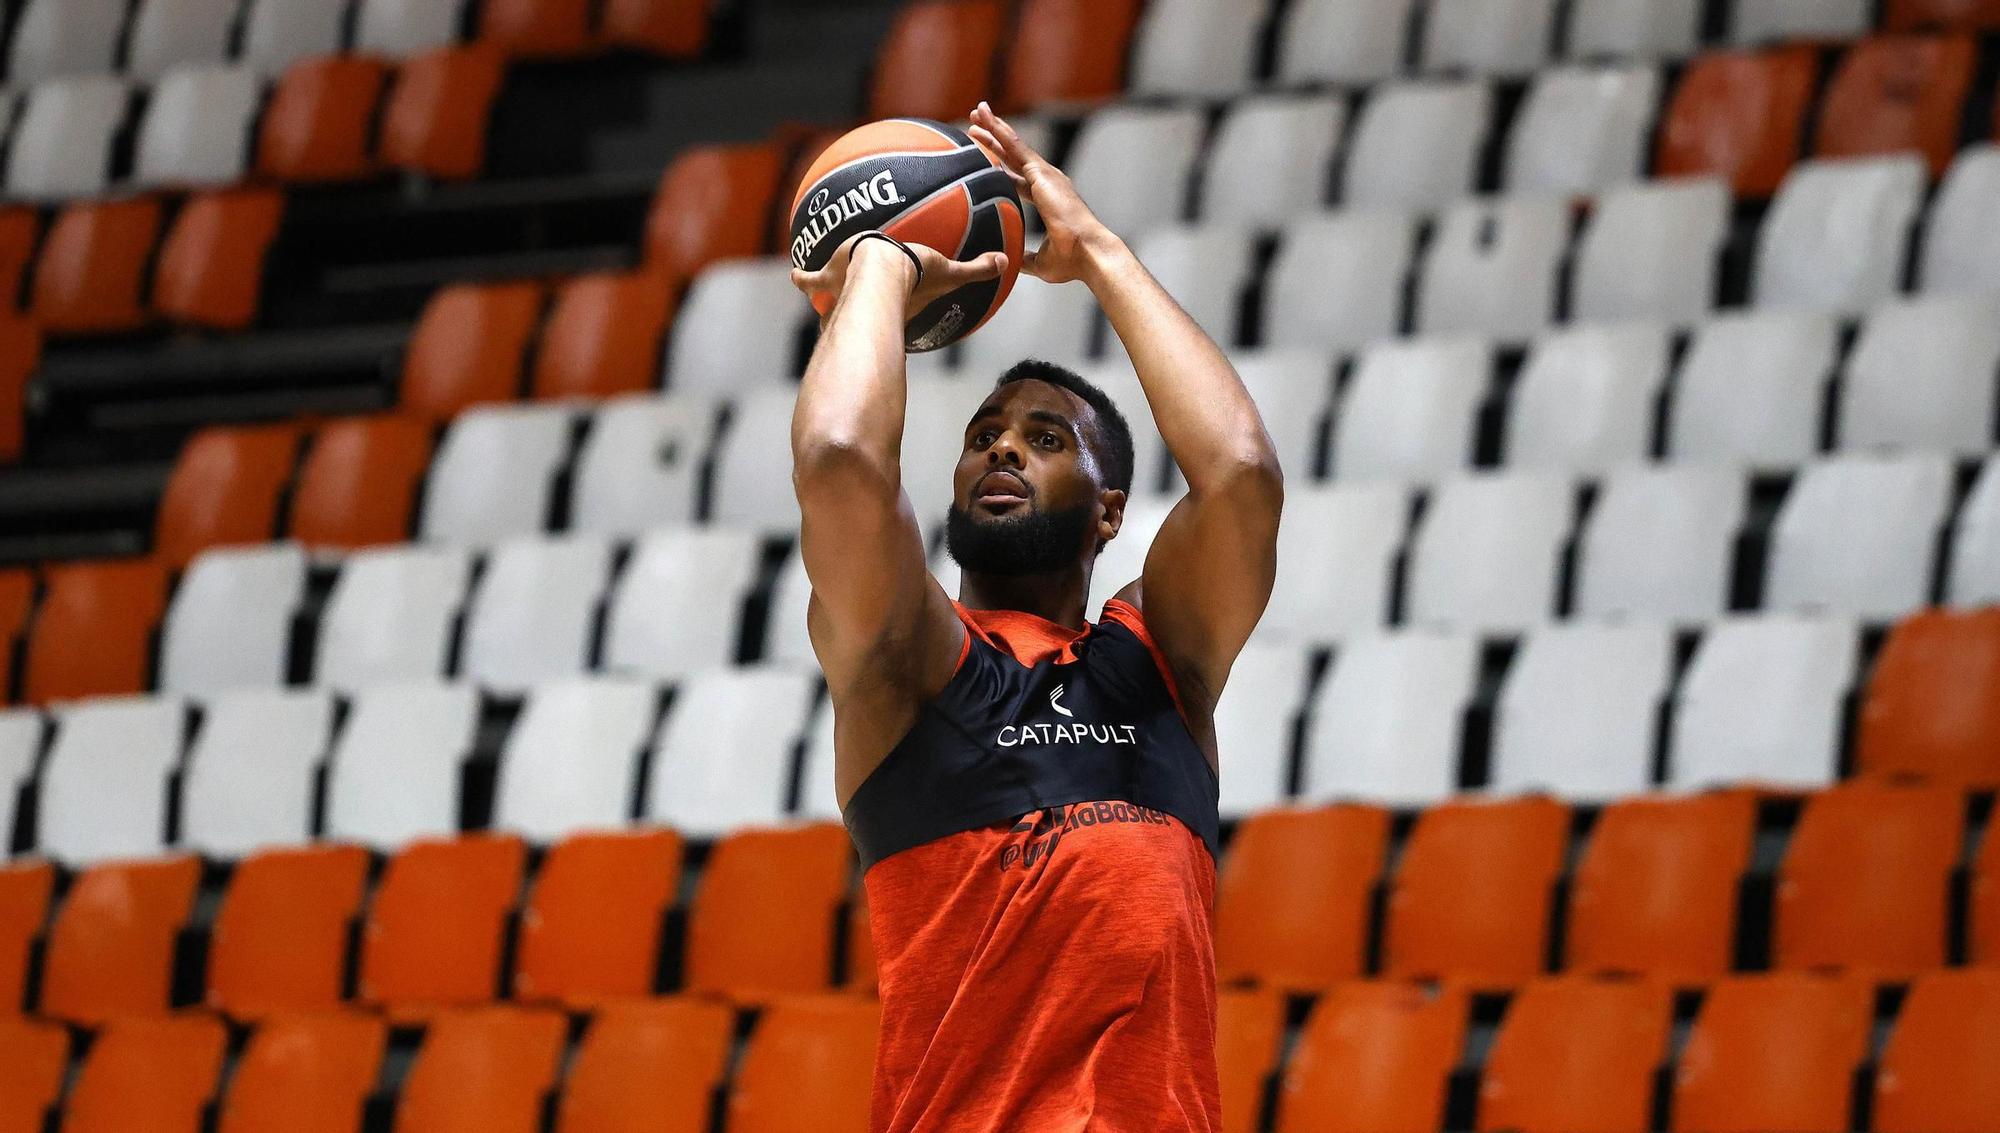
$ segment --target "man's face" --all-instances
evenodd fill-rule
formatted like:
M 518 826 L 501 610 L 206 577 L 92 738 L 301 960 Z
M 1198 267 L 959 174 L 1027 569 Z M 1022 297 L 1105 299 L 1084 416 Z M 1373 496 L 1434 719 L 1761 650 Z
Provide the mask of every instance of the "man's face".
M 1045 573 L 1070 567 L 1116 533 L 1123 494 L 1101 490 L 1101 474 L 1090 440 L 1097 426 L 1092 408 L 1068 389 L 1027 378 L 994 390 L 969 422 L 954 477 L 954 502 L 947 530 L 949 552 L 967 570 L 1006 575 Z

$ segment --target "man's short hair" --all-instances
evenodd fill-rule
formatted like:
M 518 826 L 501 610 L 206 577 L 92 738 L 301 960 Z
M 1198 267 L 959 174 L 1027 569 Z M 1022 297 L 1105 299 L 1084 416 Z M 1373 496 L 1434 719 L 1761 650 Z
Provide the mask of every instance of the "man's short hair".
M 1099 433 L 1098 457 L 1104 474 L 1106 487 L 1129 493 L 1134 473 L 1134 443 L 1128 422 L 1109 395 L 1080 375 L 1060 365 L 1036 359 L 1026 359 L 1009 368 L 995 383 L 996 390 L 1016 381 L 1037 380 L 1069 390 L 1092 407 L 1098 423 Z

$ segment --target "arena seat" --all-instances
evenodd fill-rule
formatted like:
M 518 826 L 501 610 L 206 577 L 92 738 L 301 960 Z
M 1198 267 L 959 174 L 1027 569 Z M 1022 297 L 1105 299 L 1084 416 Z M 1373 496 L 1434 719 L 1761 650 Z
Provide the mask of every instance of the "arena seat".
M 670 58 L 694 58 L 702 53 L 708 42 L 710 12 L 702 5 L 690 5 L 677 0 L 606 0 L 601 16 L 605 37 L 614 44 L 641 49 Z
M 1115 596 L 1122 587 L 1143 577 L 1144 562 L 1153 543 L 1176 501 L 1157 495 L 1142 495 L 1127 506 L 1119 536 L 1097 558 L 1085 607 L 1087 611 L 1101 610 L 1104 602 Z M 1114 403 L 1133 406 L 1137 389 L 1133 400 L 1114 392 Z M 953 574 L 948 581 L 951 587 L 946 593 L 956 594 L 960 574 Z
M 1263 1129 L 1260 1119 L 1268 1081 L 1276 1071 L 1284 1043 L 1286 1003 L 1282 995 L 1273 991 L 1224 988 L 1216 997 L 1216 1048 L 1221 1105 L 1219 1127 L 1229 1129 Z
M 524 909 L 513 987 L 515 998 L 526 1001 L 552 1000 L 574 1008 L 599 1008 L 623 999 L 645 996 L 653 990 L 665 911 L 678 900 L 684 843 L 671 829 L 573 834 L 556 844 L 543 862 Z
M 621 679 L 568 679 L 531 688 L 521 714 L 502 745 L 493 826 L 541 842 L 550 842 L 581 829 L 623 826 L 632 813 L 639 770 L 639 755 L 648 744 L 657 713 L 658 690 L 648 682 Z
M 804 565 L 802 549 L 795 543 L 787 554 L 771 588 L 766 624 L 766 635 L 760 660 L 810 666 L 818 664 L 806 625 L 812 586 Z M 832 772 L 830 762 L 825 769 L 828 779 L 826 786 L 830 797 Z M 809 798 L 819 785 L 808 780 L 807 793 Z M 837 808 L 830 813 L 815 816 L 838 818 Z M 812 774 L 812 764 L 808 755 L 808 777 Z M 949 589 L 946 594 L 955 595 L 955 591 Z
M 341 1004 L 351 930 L 360 917 L 369 868 L 369 853 L 358 846 L 318 845 L 306 847 L 262 849 L 242 859 L 232 874 L 215 917 L 207 960 L 206 1006 L 237 1020 L 266 1020 L 294 1013 L 328 1012 Z
M 1943 455 L 1925 454 L 1875 456 L 1855 454 L 1809 463 L 1800 473 L 1775 520 L 1764 598 L 1764 608 L 1777 610 L 1822 608 L 1880 621 L 1893 620 L 1927 603 L 1938 537 L 1946 522 L 1952 492 L 1950 464 Z
M 1913 224 L 1919 211 L 1925 186 L 1925 169 L 1916 155 L 1805 162 L 1789 173 L 1759 231 L 1751 284 L 1754 304 L 1761 307 L 1823 309 L 1852 315 L 1890 299 L 1900 290 Z
M 1884 14 L 1885 30 L 1900 32 L 1922 30 L 1935 26 L 1954 28 L 1980 29 L 2000 27 L 2000 5 L 1991 0 L 1888 0 Z
M 727 1104 L 727 1127 L 734 1133 L 788 1133 L 793 1130 L 812 1129 L 835 1133 L 862 1133 L 868 1126 L 881 1010 L 873 999 L 844 995 L 785 996 L 762 1012 L 744 1050 Z
M 138 127 L 132 184 L 153 188 L 215 188 L 241 181 L 247 168 L 251 127 L 263 96 L 263 82 L 253 70 L 229 66 L 209 66 L 171 70 L 154 85 Z
M 1981 297 L 1948 296 L 1889 302 L 1870 311 L 1849 358 L 1840 388 L 1838 411 L 1838 446 L 1844 450 L 1898 448 L 1953 451 L 1968 456 L 1982 455 L 1995 445 L 1996 390 L 1993 375 L 2000 372 L 2000 293 Z
M 661 271 L 603 272 L 574 278 L 558 287 L 542 330 L 529 384 L 532 396 L 545 399 L 602 398 L 650 391 L 662 370 L 662 345 L 677 304 L 670 282 Z
M 371 687 L 356 694 L 329 761 L 326 795 L 326 837 L 359 842 L 387 852 L 414 838 L 451 834 L 458 826 L 461 767 L 473 748 L 479 713 L 479 693 L 467 685 L 420 685 Z
M 164 691 L 203 696 L 238 688 L 276 688 L 285 684 L 294 621 L 302 609 L 308 568 L 303 548 L 295 543 L 274 543 L 261 546 L 209 549 L 193 560 L 177 589 L 163 621 L 159 687 Z
M 1728 606 L 1736 542 L 1746 519 L 1748 493 L 1743 474 L 1726 467 L 1684 463 L 1650 465 L 1612 470 L 1603 480 L 1580 537 L 1575 612 L 1585 617 L 1652 617 L 1691 626 L 1720 616 Z
M 753 390 L 734 399 L 729 429 L 715 449 L 709 522 L 777 534 L 796 534 L 801 519 L 791 482 L 790 425 L 797 394 L 791 387 Z
M 168 1008 L 175 937 L 192 910 L 201 871 L 200 861 L 193 857 L 173 857 L 94 866 L 81 873 L 64 897 L 49 929 L 47 957 L 39 1007 L 42 1016 L 95 1027 L 113 1018 L 164 1013 Z
M 567 1020 L 559 1012 L 490 1006 L 481 1010 L 445 1013 L 431 1023 L 409 1071 L 398 1105 L 397 1128 L 442 1133 L 532 1133 L 540 1128 L 545 1105 L 557 1086 L 567 1039 Z
M 181 761 L 185 708 L 178 698 L 129 696 L 72 701 L 55 713 L 56 729 L 41 775 L 38 849 L 61 862 L 82 864 L 161 853 L 166 835 L 169 778 Z
M 1101 221 L 1124 238 L 1133 239 L 1152 228 L 1172 224 L 1185 216 L 1185 199 L 1204 134 L 1204 114 L 1193 108 L 1117 104 L 1095 111 L 1083 123 L 1066 158 L 1067 172 Z M 1200 43 L 1203 52 L 1221 51 L 1213 41 Z M 1148 13 L 1157 18 L 1166 8 L 1155 5 Z
M 1416 221 L 1406 214 L 1352 209 L 1295 221 L 1286 227 L 1268 272 L 1264 293 L 1263 341 L 1272 346 L 1351 350 L 1400 333 L 1405 288 L 1414 254 Z
M 0 1129 L 30 1133 L 46 1129 L 53 1121 L 53 1112 L 65 1083 L 70 1043 L 68 1032 L 59 1026 L 25 1019 L 0 1018 Z
M 1961 113 L 1971 86 L 1975 44 L 1970 36 L 1885 36 L 1862 41 L 1848 51 L 1833 75 L 1822 101 L 1814 152 L 1825 158 L 1879 156 L 1914 151 L 1924 156 L 1933 177 L 1943 176 L 1958 146 Z
M 676 679 L 705 668 L 730 664 L 736 657 L 743 602 L 757 583 L 762 544 L 753 532 L 711 526 L 661 530 L 642 536 L 608 600 L 603 663 L 608 670 L 639 674 L 660 679 Z
M 1739 887 L 1750 862 L 1756 819 L 1756 798 L 1751 792 L 1721 792 L 1686 796 L 1644 796 L 1619 800 L 1603 809 L 1580 857 L 1569 894 L 1565 968 L 1573 972 L 1647 975 L 1678 986 L 1695 985 L 1724 976 L 1732 967 Z
M 1492 87 L 1480 81 L 1428 81 L 1385 84 L 1372 90 L 1360 110 L 1352 132 L 1342 177 L 1341 202 L 1348 207 L 1427 210 L 1443 208 L 1472 192 L 1493 109 Z
M 1764 468 L 1788 467 L 1809 460 L 1818 449 L 1821 404 L 1836 367 L 1840 330 L 1830 314 L 1805 312 L 1760 312 L 1727 314 L 1698 325 L 1681 365 L 1667 431 L 1667 451 L 1674 460 L 1747 464 Z
M 1478 629 L 1493 633 L 1518 632 L 1551 617 L 1556 606 L 1558 572 L 1564 545 L 1572 531 L 1575 507 L 1573 486 L 1568 479 L 1539 473 L 1480 473 L 1443 483 L 1434 494 L 1413 539 L 1406 612 L 1412 624 Z
M 1332 485 L 1309 484 L 1292 491 L 1286 505 L 1295 522 L 1280 526 L 1277 576 L 1260 631 L 1279 639 L 1306 642 L 1330 641 L 1377 630 L 1386 625 L 1395 560 L 1406 540 L 1410 506 L 1409 493 L 1398 484 L 1382 482 Z
M 1018 8 L 1009 50 L 1003 62 L 1000 109 L 1011 114 L 1049 103 L 1073 104 L 1106 100 L 1123 92 L 1126 56 L 1141 6 L 1140 0 L 1026 0 Z
M 306 57 L 285 67 L 261 118 L 258 135 L 257 170 L 262 176 L 290 182 L 333 182 L 367 178 L 376 170 L 373 149 L 374 120 L 391 73 L 381 60 L 362 57 L 330 55 Z
M 395 57 L 413 56 L 460 42 L 460 25 L 466 0 L 358 0 L 359 7 L 355 27 L 355 47 L 357 51 Z
M 27 86 L 66 76 L 107 74 L 115 71 L 120 41 L 126 26 L 130 0 L 28 0 L 19 6 L 8 56 L 7 76 L 12 86 Z
M 403 360 L 400 400 L 405 411 L 440 419 L 451 418 L 478 404 L 514 400 L 519 394 L 530 345 L 548 294 L 539 283 L 523 281 L 491 284 L 457 284 L 440 289 L 426 305 L 411 338 Z
M 245 188 L 200 194 L 185 201 L 168 231 L 155 268 L 151 299 L 152 311 L 166 319 L 206 329 L 236 332 L 248 330 L 258 317 L 267 255 L 277 235 L 287 202 L 282 192 L 273 189 Z
M 1727 618 L 1709 625 L 1682 678 L 1672 721 L 1667 781 L 1673 787 L 1694 788 L 1727 783 L 1746 783 L 1777 790 L 1806 790 L 1828 785 L 1837 777 L 1846 699 L 1858 676 L 1858 627 L 1851 619 L 1825 615 L 1771 615 Z
M 1746 45 L 1781 40 L 1847 40 L 1868 34 L 1873 18 L 1873 6 L 1869 0 L 1737 0 L 1730 32 L 1735 43 Z
M 1285 84 L 1331 83 L 1361 87 L 1394 78 L 1401 70 L 1415 0 L 1298 0 L 1286 9 L 1279 39 L 1277 78 Z
M 156 80 L 174 69 L 188 67 L 213 67 L 223 65 L 228 58 L 232 31 L 240 6 L 235 0 L 142 0 L 136 11 L 126 45 L 126 72 L 142 80 Z
M 1530 75 L 1545 62 L 1555 25 L 1556 0 L 1432 0 L 1425 27 L 1421 53 L 1423 69 L 1434 72 L 1445 71 L 1497 76 Z
M 692 838 L 716 838 L 737 827 L 778 822 L 787 808 L 795 752 L 817 693 L 817 677 L 789 666 L 757 665 L 703 670 L 689 674 L 679 682 L 673 704 L 653 744 L 645 812 L 650 819 L 671 825 Z
M 1419 807 L 1444 799 L 1456 791 L 1462 717 L 1471 700 L 1478 672 L 1479 644 L 1471 635 L 1408 630 L 1392 634 L 1354 636 L 1341 645 L 1330 673 L 1320 682 L 1312 703 L 1301 780 L 1301 801 L 1357 798 L 1400 807 Z
M 608 1004 L 596 1012 L 568 1068 L 555 1127 L 561 1130 L 593 1130 L 602 1133 L 693 1133 L 710 1128 L 711 1109 L 722 1088 L 732 1046 L 735 1013 L 726 1005 L 691 997 L 675 997 Z
M 1392 879 L 1385 929 L 1383 975 L 1399 979 L 1454 979 L 1473 989 L 1511 987 L 1543 971 L 1556 878 L 1563 864 L 1570 816 L 1566 806 L 1541 796 L 1502 801 L 1449 801 L 1423 812 L 1404 847 L 1402 859 Z
M 1142 11 L 1132 40 L 1129 91 L 1138 96 L 1225 98 L 1249 88 L 1256 74 L 1260 32 L 1272 6 L 1268 0 L 1155 0 Z
M 1250 814 L 1237 827 L 1219 877 L 1216 904 L 1218 981 L 1228 984 L 1245 981 L 1291 994 L 1322 992 L 1365 971 L 1373 891 L 1382 878 L 1386 860 L 1390 814 L 1373 806 L 1337 805 L 1309 809 L 1282 807 Z
M 127 1133 L 135 1129 L 199 1131 L 203 1110 L 215 1094 L 226 1056 L 227 1033 L 220 1021 L 195 1015 L 148 1019 L 111 1020 L 89 1048 L 66 1102 L 62 1128 L 68 1133 Z
M 50 336 L 109 334 L 130 332 L 143 328 L 149 318 L 144 306 L 143 282 L 162 228 L 162 203 L 154 197 L 75 203 L 64 208 L 49 227 L 35 270 L 30 312 Z
M 1766 52 L 1721 52 L 1697 57 L 1684 72 L 1663 117 L 1655 160 L 1655 177 L 1714 175 L 1727 179 L 1738 196 L 1761 198 L 1771 196 L 1799 157 L 1803 120 L 1813 100 L 1817 69 L 1816 53 L 1801 46 Z
M 1734 976 L 1714 983 L 1701 1007 L 1679 1062 L 1671 1103 L 1671 1128 L 1679 1133 L 1748 1133 L 1776 1128 L 1802 1133 L 1833 1133 L 1850 1128 L 1853 1074 L 1868 1052 L 1873 989 L 1861 980 L 1796 973 Z
M 505 541 L 493 548 L 467 606 L 461 674 L 502 695 L 517 696 L 537 682 L 579 675 L 591 666 L 593 646 L 593 628 L 613 563 L 611 543 L 599 536 L 573 534 L 546 538 L 529 537 Z
M 695 278 L 675 319 L 667 350 L 666 385 L 670 391 L 731 395 L 777 385 L 789 385 L 802 369 L 797 330 L 804 328 L 811 312 L 790 280 L 790 261 L 776 256 L 720 261 L 709 266 Z M 794 312 L 793 321 L 773 317 L 773 312 Z
M 284 71 L 307 58 L 336 56 L 342 51 L 351 5 L 351 0 L 250 0 L 243 22 L 241 59 L 273 76 Z
M 1046 284 L 1030 276 L 1022 275 L 1004 303 L 980 329 L 959 346 L 958 373 L 977 379 L 995 378 L 1024 357 L 1043 358 L 1064 365 L 1082 365 L 1088 358 L 1090 343 L 1101 317 L 1096 302 L 1088 290 Z
M 592 0 L 486 0 L 479 12 L 479 39 L 499 45 L 515 57 L 547 59 L 577 59 L 593 54 L 601 47 L 595 23 Z
M 1567 202 L 1557 197 L 1468 200 L 1446 210 L 1419 269 L 1414 328 L 1421 335 L 1483 334 L 1508 343 L 1529 340 L 1554 320 L 1561 265 L 1569 240 L 1570 218 Z
M 42 715 L 33 709 L 0 710 L 0 839 L 5 839 L 6 850 L 11 853 L 17 823 L 21 821 L 23 812 L 18 806 L 22 789 L 33 779 L 42 749 L 45 730 Z M 0 983 L 0 1015 L 6 1014 L 8 1002 L 4 985 Z
M 307 842 L 312 835 L 315 787 L 330 745 L 335 714 L 331 696 L 324 691 L 275 689 L 238 691 L 215 696 L 206 703 L 202 728 L 190 749 L 184 775 L 180 842 L 213 858 L 236 858 L 265 847 Z
M 1282 466 L 1304 476 L 1318 465 L 1321 436 L 1333 410 L 1334 392 L 1332 379 L 1338 359 L 1328 351 L 1306 348 L 1262 348 L 1231 350 L 1229 358 L 1264 419 Z M 1171 494 L 1185 489 L 1185 479 L 1177 464 L 1169 468 L 1168 487 Z
M 163 612 L 167 586 L 166 568 L 155 559 L 125 559 L 52 565 L 44 569 L 44 595 L 26 646 L 22 700 L 39 704 L 85 697 L 137 692 L 147 686 L 152 652 L 150 637 Z
M 0 569 L 0 704 L 15 704 L 15 658 L 33 607 L 35 591 L 35 576 L 29 568 Z M 0 808 L 11 808 L 11 800 L 0 799 Z M 0 829 L 11 829 L 10 821 Z M 0 813 L 11 814 L 11 809 Z
M 421 421 L 399 415 L 335 419 L 318 428 L 298 475 L 290 515 L 290 535 L 315 549 L 356 550 L 381 544 L 402 542 L 408 537 L 418 489 L 431 454 L 431 429 Z
M 1504 794 L 1539 792 L 1585 802 L 1601 802 L 1650 789 L 1657 716 L 1673 677 L 1673 643 L 1665 625 L 1640 621 L 1621 624 L 1573 623 L 1540 627 L 1527 633 L 1500 689 L 1495 719 L 1490 786 Z
M 1467 1000 L 1462 988 L 1431 989 L 1401 982 L 1355 982 L 1339 985 L 1315 1003 L 1283 1074 L 1275 1129 L 1280 1133 L 1366 1133 L 1373 1130 L 1435 1130 L 1443 1125 L 1448 1077 L 1458 1064 L 1466 1030 Z
M 1006 13 L 998 0 L 924 0 L 903 6 L 895 16 L 877 52 L 870 76 L 865 118 L 915 117 L 951 121 L 963 119 L 974 105 L 994 88 L 992 81 Z
M 1231 682 L 1213 710 L 1218 749 L 1232 752 L 1232 774 L 1220 787 L 1219 810 L 1224 822 L 1285 802 L 1289 787 L 1294 737 L 1310 684 L 1312 661 L 1308 645 L 1254 640 L 1246 644 L 1233 663 Z
M 1644 174 L 1647 145 L 1660 97 L 1660 73 L 1649 65 L 1617 68 L 1566 68 L 1543 71 L 1535 79 L 1507 141 L 1504 181 L 1510 193 L 1586 195 L 1639 180 Z
M 109 187 L 112 148 L 117 131 L 127 115 L 131 92 L 124 80 L 109 74 L 51 79 L 32 88 L 11 136 L 4 187 L 9 198 L 46 202 L 98 195 Z
M 1982 1069 L 2000 1057 L 2000 971 L 1934 971 L 1916 976 L 1882 1052 L 1875 1084 L 1872 1128 L 1885 1133 L 1977 1133 L 2000 1108 L 2000 1079 Z
M 1911 615 L 1891 629 L 1874 662 L 1860 716 L 1855 756 L 1857 770 L 1863 775 L 1913 777 L 1977 789 L 2000 787 L 2000 700 L 1990 694 L 2000 676 L 2000 608 L 1960 611 L 1926 610 Z
M 28 1012 L 28 977 L 32 951 L 46 924 L 54 888 L 55 868 L 43 860 L 0 865 L 0 1034 L 13 1024 L 14 1018 Z M 11 1058 L 0 1054 L 0 1076 Z M 8 1097 L 8 1091 L 0 1088 L 0 1098 Z M 0 1116 L 0 1127 L 6 1127 L 5 1118 Z M 5 724 L 0 724 L 0 735 L 4 735 Z
M 1964 823 L 1963 800 L 1957 792 L 1941 786 L 1891 785 L 1856 781 L 1834 787 L 1808 798 L 1782 863 L 1774 912 L 1773 961 L 1778 968 L 1846 968 L 1884 980 L 1902 980 L 1946 962 L 1950 874 L 1960 858 Z
M 637 395 L 615 398 L 599 406 L 577 456 L 570 507 L 572 529 L 629 536 L 653 528 L 690 524 L 695 518 L 703 467 L 711 452 L 717 414 L 717 403 L 704 395 Z
M 1432 338 L 1378 342 L 1362 354 L 1349 378 L 1332 434 L 1331 473 L 1334 479 L 1434 479 L 1453 475 L 1471 462 L 1475 409 L 1486 396 L 1492 364 L 1490 347 L 1480 340 L 1465 338 Z
M 1239 342 L 1238 326 L 1243 296 L 1254 274 L 1255 250 L 1250 232 L 1220 225 L 1187 226 L 1178 224 L 1151 229 L 1133 242 L 1133 249 L 1155 278 L 1216 343 L 1227 349 Z M 1106 361 L 1124 361 L 1130 357 L 1117 333 L 1106 332 Z M 967 416 L 974 405 L 966 404 Z
M 680 153 L 665 169 L 649 210 L 645 235 L 646 266 L 660 271 L 675 289 L 718 261 L 764 255 L 772 213 L 781 209 L 789 223 L 790 197 L 779 198 L 780 189 L 790 191 L 792 183 L 783 182 L 784 150 L 774 142 L 695 146 Z M 964 107 L 938 117 L 953 119 L 966 112 Z
M 1713 177 L 1636 184 L 1614 188 L 1598 198 L 1587 222 L 1576 254 L 1571 299 L 1572 318 L 1582 321 L 1656 319 L 1685 324 L 1700 322 L 1714 305 L 1719 275 L 1719 257 L 1727 232 L 1731 200 L 1727 184 Z
M 1694 53 L 1701 37 L 1702 0 L 1576 0 L 1572 7 L 1568 31 L 1568 54 L 1573 58 L 1611 57 L 1616 58 L 1678 58 Z
M 361 1123 L 367 1097 L 373 1092 L 387 1046 L 386 1026 L 379 1020 L 365 1015 L 329 1013 L 279 1017 L 265 1022 L 253 1032 L 236 1063 L 220 1111 L 218 1133 L 343 1133 Z
M 1671 344 L 1665 326 L 1653 324 L 1628 323 L 1615 325 L 1587 325 L 1549 333 L 1535 342 L 1514 387 L 1504 431 L 1503 449 L 1507 468 L 1598 473 L 1644 460 L 1649 453 L 1658 399 L 1666 382 Z
M 156 554 L 172 567 L 183 567 L 209 547 L 268 541 L 274 534 L 279 496 L 291 474 L 299 436 L 294 426 L 280 426 L 209 427 L 194 434 L 181 450 L 158 507 L 154 541 Z
M 1960 608 L 2000 603 L 2000 461 L 1988 456 L 1952 528 L 1952 543 L 1945 582 L 1945 600 Z
M 444 674 L 451 655 L 454 624 L 461 614 L 470 575 L 469 555 L 463 549 L 402 545 L 358 552 L 347 557 L 319 619 L 314 676 L 316 683 L 347 693 L 370 685 L 435 679 Z
M 1262 95 L 1243 98 L 1232 103 L 1210 144 L 1200 183 L 1199 208 L 1204 224 L 1275 228 L 1298 216 L 1321 210 L 1330 195 L 1333 163 L 1346 120 L 1345 103 L 1333 96 Z
M 391 858 L 371 901 L 361 942 L 359 999 L 384 1010 L 392 1021 L 414 1021 L 434 1017 L 432 1032 L 453 1014 L 447 1009 L 486 1003 L 496 998 L 503 974 L 501 967 L 506 925 L 522 881 L 527 849 L 517 837 L 478 833 L 453 838 L 416 840 Z
M 495 404 L 470 408 L 452 420 L 432 462 L 420 514 L 419 531 L 425 541 L 481 546 L 541 535 L 552 513 L 557 477 L 568 453 L 575 419 L 569 405 Z
M 1960 151 L 1933 200 L 1926 221 L 1917 279 L 1918 289 L 1927 293 L 1987 293 L 2000 291 L 2000 236 L 1987 221 L 2000 206 L 2000 146 L 1976 145 Z
M 443 180 L 466 180 L 477 176 L 484 167 L 489 116 L 505 76 L 506 60 L 498 49 L 484 43 L 445 48 L 407 59 L 397 73 L 386 100 L 380 124 L 379 159 L 390 168 Z
M 846 897 L 853 848 L 843 825 L 823 822 L 770 828 L 753 827 L 734 830 L 718 839 L 703 867 L 690 908 L 686 946 L 686 986 L 690 992 L 723 996 L 741 1004 L 765 1004 L 785 995 L 823 990 L 832 985 L 836 911 Z
M 1655 982 L 1568 976 L 1531 981 L 1512 999 L 1486 1060 L 1479 1098 L 1478 1129 L 1535 1133 L 1587 1129 L 1602 1133 L 1647 1133 L 1652 1129 L 1654 1076 L 1667 1057 L 1673 1017 L 1670 989 Z

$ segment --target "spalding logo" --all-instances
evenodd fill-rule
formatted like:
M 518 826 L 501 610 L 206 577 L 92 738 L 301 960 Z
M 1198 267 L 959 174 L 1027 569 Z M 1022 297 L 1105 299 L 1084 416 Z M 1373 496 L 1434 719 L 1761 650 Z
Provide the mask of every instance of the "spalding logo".
M 792 242 L 791 257 L 794 266 L 803 268 L 814 249 L 833 231 L 847 222 L 876 208 L 904 204 L 906 199 L 896 187 L 892 171 L 886 169 L 877 173 L 867 181 L 848 190 L 837 198 L 831 196 L 830 189 L 821 188 L 808 203 L 809 222 Z
M 830 198 L 831 192 L 830 188 L 822 188 L 812 197 L 808 205 L 808 215 L 814 215 L 820 212 L 825 206 Z

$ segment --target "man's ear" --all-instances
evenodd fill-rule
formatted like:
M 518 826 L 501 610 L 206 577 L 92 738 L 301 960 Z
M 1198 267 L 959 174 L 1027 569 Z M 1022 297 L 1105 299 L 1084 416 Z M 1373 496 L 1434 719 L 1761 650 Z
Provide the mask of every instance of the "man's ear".
M 1106 489 L 1100 493 L 1100 502 L 1103 507 L 1103 513 L 1098 526 L 1098 534 L 1100 542 L 1107 542 L 1116 537 L 1122 527 L 1127 497 L 1127 492 L 1114 489 Z

